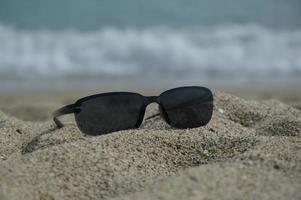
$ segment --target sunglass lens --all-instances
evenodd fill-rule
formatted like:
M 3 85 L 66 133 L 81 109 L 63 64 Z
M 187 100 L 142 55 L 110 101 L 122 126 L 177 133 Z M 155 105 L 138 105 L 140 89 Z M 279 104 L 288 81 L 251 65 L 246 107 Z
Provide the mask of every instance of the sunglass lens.
M 78 101 L 75 105 L 75 119 L 80 130 L 84 133 L 90 135 L 99 135 L 121 130 L 123 130 L 138 127 L 141 123 L 143 119 L 144 111 L 144 107 L 143 98 L 141 95 L 133 93 L 110 93 L 112 94 L 97 95 L 85 98 Z
M 178 128 L 192 128 L 206 125 L 211 119 L 213 110 L 213 97 L 212 93 L 208 88 L 200 87 L 185 87 L 181 88 L 177 88 L 165 92 L 160 95 L 160 100 L 162 108 L 162 113 L 165 117 L 166 121 L 172 126 Z

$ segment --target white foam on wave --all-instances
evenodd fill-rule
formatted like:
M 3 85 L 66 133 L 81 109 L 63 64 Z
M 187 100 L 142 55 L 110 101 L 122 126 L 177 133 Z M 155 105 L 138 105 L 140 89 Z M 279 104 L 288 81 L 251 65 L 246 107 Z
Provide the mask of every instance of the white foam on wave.
M 165 28 L 130 29 L 106 28 L 97 31 L 85 32 L 73 30 L 56 31 L 52 30 L 20 30 L 0 24 L 0 76 L 12 75 L 24 77 L 41 76 L 53 77 L 74 75 L 87 76 L 109 75 L 113 76 L 134 75 L 154 75 L 163 74 L 187 76 L 194 74 L 212 77 L 231 77 L 235 78 L 252 77 L 294 76 L 301 73 L 301 30 L 289 31 L 277 31 L 254 25 L 233 25 L 210 28 L 197 28 L 186 30 L 180 30 Z

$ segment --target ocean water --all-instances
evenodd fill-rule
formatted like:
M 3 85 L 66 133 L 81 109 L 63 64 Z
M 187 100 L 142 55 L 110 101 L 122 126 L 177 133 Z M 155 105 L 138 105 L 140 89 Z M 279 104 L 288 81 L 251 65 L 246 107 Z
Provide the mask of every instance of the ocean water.
M 102 1 L 64 0 L 43 1 L 39 0 L 0 0 L 0 79 L 4 82 L 31 83 L 31 80 L 44 80 L 63 79 L 75 77 L 79 79 L 101 79 L 105 80 L 123 77 L 127 77 L 131 79 L 147 77 L 160 78 L 168 77 L 170 81 L 180 80 L 184 82 L 195 81 L 207 82 L 217 80 L 224 80 L 230 83 L 237 83 L 260 80 L 298 80 L 301 76 L 301 0 L 231 0 L 227 1 L 207 0 L 203 1 L 189 0 L 185 1 L 175 0 L 156 0 L 143 2 L 139 0 L 120 1 L 106 0 Z

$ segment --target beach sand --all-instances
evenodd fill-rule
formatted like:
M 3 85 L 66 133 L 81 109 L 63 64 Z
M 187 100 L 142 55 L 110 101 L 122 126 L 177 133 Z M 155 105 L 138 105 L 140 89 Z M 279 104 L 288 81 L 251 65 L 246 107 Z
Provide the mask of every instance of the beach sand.
M 198 128 L 181 130 L 171 128 L 158 117 L 144 121 L 140 129 L 120 131 L 96 137 L 82 135 L 73 123 L 72 117 L 65 117 L 64 120 L 71 123 L 61 129 L 55 129 L 49 113 L 67 103 L 71 103 L 78 97 L 83 96 L 88 92 L 76 93 L 7 94 L 0 96 L 0 157 L 0 199 L 6 200 L 23 199 L 40 199 L 44 200 L 65 199 L 201 199 L 301 199 L 301 112 L 299 108 L 299 99 L 289 99 L 286 104 L 278 100 L 248 100 L 226 93 L 216 91 L 214 95 L 215 101 L 214 115 L 211 121 L 207 126 Z M 146 117 L 157 112 L 157 105 L 153 104 L 147 108 Z

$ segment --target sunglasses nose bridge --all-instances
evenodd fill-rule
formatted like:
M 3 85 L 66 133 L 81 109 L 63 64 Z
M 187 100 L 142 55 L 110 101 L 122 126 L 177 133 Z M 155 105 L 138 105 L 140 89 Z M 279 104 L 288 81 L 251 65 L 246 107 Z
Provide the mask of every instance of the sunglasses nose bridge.
M 146 105 L 153 103 L 158 103 L 159 104 L 160 103 L 159 100 L 158 96 L 147 96 L 146 98 L 145 96 L 146 102 L 145 101 Z

